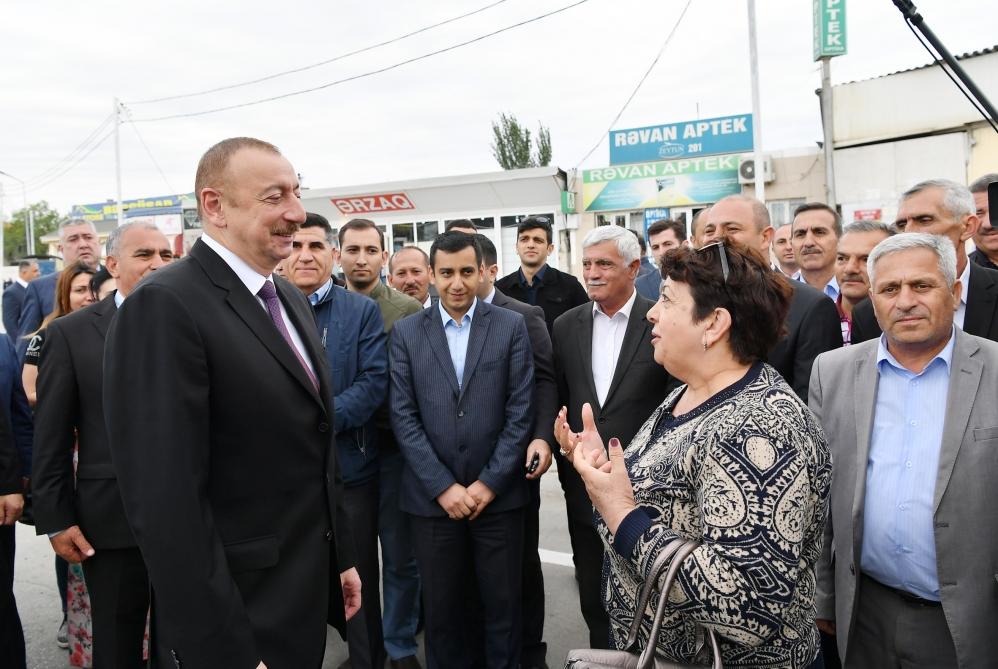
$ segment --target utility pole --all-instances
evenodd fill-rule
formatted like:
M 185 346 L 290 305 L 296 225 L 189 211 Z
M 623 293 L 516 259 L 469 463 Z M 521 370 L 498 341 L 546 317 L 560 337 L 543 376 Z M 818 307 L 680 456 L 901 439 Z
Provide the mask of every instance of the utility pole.
M 765 174 L 761 144 L 761 121 L 756 27 L 755 0 L 748 0 L 748 19 L 750 62 L 750 69 L 753 124 L 753 158 L 755 170 L 754 179 L 755 197 L 765 204 Z
M 120 226 L 124 223 L 124 218 L 122 197 L 121 174 L 120 143 L 120 104 L 116 96 L 113 100 L 114 128 L 115 167 L 117 194 L 117 225 Z
M 837 202 L 836 197 L 834 169 L 834 143 L 833 120 L 833 93 L 831 85 L 830 63 L 831 57 L 824 57 L 820 60 L 822 64 L 822 84 L 820 92 L 820 103 L 823 132 L 823 148 L 825 161 L 826 183 L 826 204 L 835 210 Z

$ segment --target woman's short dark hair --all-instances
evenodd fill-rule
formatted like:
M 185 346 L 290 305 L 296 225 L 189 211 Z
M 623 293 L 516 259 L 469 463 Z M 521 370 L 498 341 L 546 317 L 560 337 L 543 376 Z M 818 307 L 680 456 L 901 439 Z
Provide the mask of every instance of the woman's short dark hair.
M 698 250 L 683 246 L 671 250 L 664 255 L 661 267 L 662 276 L 687 285 L 694 300 L 693 319 L 699 323 L 717 308 L 726 308 L 731 315 L 732 323 L 729 333 L 729 344 L 735 358 L 742 364 L 750 364 L 766 358 L 784 332 L 792 294 L 792 289 L 787 280 L 778 273 L 773 271 L 759 252 L 739 243 L 723 239 L 723 251 L 719 244 L 710 244 Z M 725 280 L 721 259 L 721 252 L 725 253 L 729 272 Z
M 106 282 L 114 278 L 106 268 L 107 267 L 100 267 L 90 280 L 90 290 L 93 295 L 95 300 L 100 301 L 99 295 L 101 286 Z

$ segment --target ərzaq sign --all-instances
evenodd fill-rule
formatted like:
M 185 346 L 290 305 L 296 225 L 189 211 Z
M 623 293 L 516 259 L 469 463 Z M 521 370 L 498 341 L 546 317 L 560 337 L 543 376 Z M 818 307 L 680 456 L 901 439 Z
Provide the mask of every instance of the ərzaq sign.
M 733 116 L 721 117 L 631 129 L 615 130 L 610 131 L 610 164 L 615 165 L 711 155 L 750 152 L 753 148 L 753 127 L 751 113 Z

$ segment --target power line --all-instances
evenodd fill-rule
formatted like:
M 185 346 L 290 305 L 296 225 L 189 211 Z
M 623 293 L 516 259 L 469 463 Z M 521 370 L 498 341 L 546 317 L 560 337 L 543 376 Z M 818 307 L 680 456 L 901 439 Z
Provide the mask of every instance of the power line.
M 590 0 L 579 0 L 571 4 L 541 15 L 513 24 L 492 32 L 440 49 L 417 56 L 391 65 L 317 86 L 247 102 L 199 111 L 167 115 L 156 117 L 133 119 L 133 123 L 153 122 L 173 119 L 194 117 L 256 105 L 309 93 L 329 88 L 341 84 L 369 77 L 399 68 L 405 65 L 413 63 L 469 45 L 563 12 L 588 2 Z
M 636 95 L 648 77 L 663 54 L 668 45 L 671 41 L 692 3 L 692 0 L 687 0 L 686 4 L 669 34 L 668 34 L 659 51 L 644 74 L 639 81 L 636 86 L 619 111 L 611 122 L 606 132 L 602 134 L 597 142 L 576 164 L 576 169 L 591 156 L 594 151 L 601 145 L 603 141 L 608 135 Z
M 34 182 L 43 181 L 56 172 L 66 163 L 74 159 L 78 153 L 86 148 L 113 119 L 113 114 L 108 114 L 95 129 L 68 154 L 39 173 L 30 178 L 26 182 L 30 188 Z
M 31 186 L 31 190 L 38 190 L 46 187 L 66 174 L 73 169 L 89 156 L 109 138 L 115 133 L 113 129 L 103 136 L 84 153 L 77 158 L 74 162 L 56 174 L 44 180 L 40 183 L 35 184 Z
M 129 123 L 153 164 L 156 168 L 168 189 L 171 194 L 176 192 L 171 185 L 160 165 L 152 153 L 134 122 L 129 122 Z M 131 121 L 131 112 L 123 103 L 121 107 L 129 117 L 129 121 Z
M 238 88 L 264 82 L 313 69 L 356 55 L 398 42 L 419 34 L 485 11 L 503 3 L 508 0 L 499 0 L 480 8 L 419 29 L 382 42 L 341 54 L 326 60 L 239 83 L 183 94 L 134 101 L 126 104 L 137 105 L 162 102 L 199 96 Z

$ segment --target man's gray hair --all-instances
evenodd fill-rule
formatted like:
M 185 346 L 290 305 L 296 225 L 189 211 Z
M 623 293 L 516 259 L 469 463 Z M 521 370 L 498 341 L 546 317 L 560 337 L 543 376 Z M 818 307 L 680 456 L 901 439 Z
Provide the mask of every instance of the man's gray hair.
M 598 226 L 588 233 L 583 241 L 583 249 L 608 241 L 616 242 L 618 252 L 626 264 L 630 264 L 641 257 L 640 246 L 635 236 L 629 229 L 615 225 Z
M 113 229 L 110 233 L 106 243 L 106 255 L 117 257 L 120 250 L 121 239 L 126 231 L 130 229 L 145 229 L 158 231 L 159 229 L 154 223 L 147 221 L 137 221 L 123 224 Z
M 734 194 L 725 197 L 718 201 L 718 203 L 728 201 L 737 201 L 749 203 L 752 207 L 753 219 L 758 231 L 763 232 L 766 228 L 771 227 L 771 219 L 769 211 L 765 204 L 753 196 L 742 194 Z
M 877 262 L 888 255 L 915 249 L 926 249 L 932 251 L 938 258 L 938 266 L 946 281 L 948 288 L 952 289 L 957 277 L 955 248 L 951 240 L 942 236 L 923 233 L 908 233 L 895 235 L 884 240 L 877 244 L 868 256 L 867 265 L 868 274 L 871 288 L 875 285 L 875 267 Z
M 849 224 L 844 227 L 842 235 L 853 233 L 860 233 L 879 232 L 884 234 L 889 237 L 894 235 L 898 232 L 893 226 L 881 221 L 872 221 L 864 220 L 862 221 L 856 221 Z
M 96 227 L 94 223 L 84 219 L 76 218 L 74 219 L 69 219 L 62 222 L 59 227 L 59 236 L 60 240 L 65 239 L 65 228 L 84 225 L 88 225 L 93 228 L 96 233 Z
M 963 216 L 976 214 L 976 206 L 971 192 L 966 186 L 947 179 L 931 179 L 916 184 L 903 193 L 901 197 L 902 202 L 915 194 L 931 188 L 937 188 L 943 190 L 943 208 L 952 216 L 958 218 Z
M 990 173 L 982 176 L 977 179 L 970 184 L 969 189 L 972 194 L 979 193 L 986 193 L 990 184 L 993 183 L 998 182 L 998 173 Z

